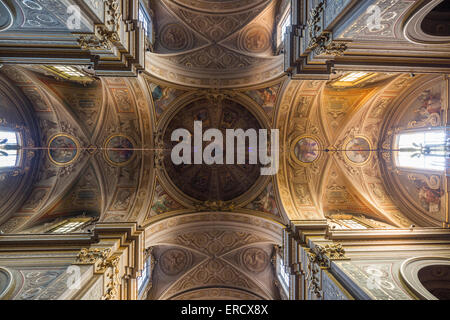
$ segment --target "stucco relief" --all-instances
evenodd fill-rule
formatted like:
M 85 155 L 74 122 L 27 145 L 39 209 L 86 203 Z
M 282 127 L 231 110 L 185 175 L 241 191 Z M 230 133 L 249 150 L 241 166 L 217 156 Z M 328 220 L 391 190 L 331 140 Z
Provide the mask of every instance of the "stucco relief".
M 154 76 L 180 84 L 192 86 L 213 87 L 223 86 L 225 87 L 258 84 L 274 79 L 282 75 L 283 68 L 282 56 L 274 56 L 271 49 L 273 28 L 265 27 L 274 25 L 275 2 L 261 1 L 251 4 L 244 5 L 245 11 L 226 10 L 229 4 L 213 2 L 207 7 L 199 8 L 204 2 L 198 2 L 186 4 L 182 1 L 163 1 L 155 7 L 161 18 L 157 22 L 156 29 L 160 30 L 155 54 L 149 53 L 151 57 L 148 61 L 146 67 L 147 71 Z M 235 77 L 238 72 L 240 77 Z M 217 12 L 221 12 L 220 18 Z
M 188 41 L 189 41 L 187 32 L 186 32 L 184 27 L 180 24 L 171 23 L 165 26 L 161 29 L 160 37 L 161 45 L 166 48 L 174 51 L 183 50 L 189 45 Z
M 159 259 L 160 269 L 166 274 L 170 276 L 174 276 L 179 274 L 185 270 L 191 263 L 192 258 L 188 252 L 184 250 L 178 249 L 169 249 L 162 254 Z
M 241 262 L 243 266 L 251 272 L 256 273 L 264 271 L 269 264 L 270 259 L 266 252 L 259 248 L 248 248 L 242 252 L 241 258 Z
M 178 299 L 178 297 L 191 296 L 189 292 L 228 288 L 235 291 L 245 290 L 260 298 L 277 297 L 277 290 L 272 281 L 274 276 L 268 252 L 273 248 L 272 244 L 280 242 L 272 236 L 278 237 L 277 228 L 274 223 L 264 219 L 245 214 L 204 212 L 174 216 L 152 224 L 148 228 L 146 244 L 157 248 L 155 255 L 157 260 L 152 289 L 150 295 L 152 299 Z M 253 226 L 248 230 L 248 222 Z
M 407 292 L 406 288 L 401 284 L 398 271 L 400 267 L 400 263 L 397 261 L 363 261 L 359 262 L 335 262 L 340 269 L 355 282 L 359 285 L 370 298 L 376 300 L 411 300 L 413 299 Z
M 340 39 L 354 38 L 355 39 L 370 39 L 377 38 L 390 39 L 401 38 L 402 35 L 398 21 L 400 21 L 407 11 L 413 4 L 412 2 L 397 0 L 380 0 L 373 3 L 380 8 L 381 14 L 381 22 L 380 26 L 372 27 L 366 23 L 367 22 L 372 13 L 368 11 L 363 15 L 339 36 Z

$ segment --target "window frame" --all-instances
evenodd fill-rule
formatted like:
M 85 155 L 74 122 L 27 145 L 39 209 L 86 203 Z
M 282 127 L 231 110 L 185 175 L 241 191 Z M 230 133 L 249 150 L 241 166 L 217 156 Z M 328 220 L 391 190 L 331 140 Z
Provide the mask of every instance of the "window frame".
M 63 234 L 78 233 L 75 231 L 78 231 L 89 223 L 94 219 L 91 218 L 68 218 L 70 219 L 65 219 L 59 223 L 55 224 L 44 233 L 51 234 Z M 68 224 L 75 222 L 81 222 L 81 224 L 74 229 L 69 232 L 60 232 L 56 233 L 55 231 Z
M 329 217 L 328 218 L 329 221 L 342 227 L 342 228 L 338 229 L 336 228 L 331 230 L 366 230 L 370 229 L 377 228 L 376 226 L 372 225 L 366 221 L 363 221 L 363 218 L 360 218 L 352 214 L 347 214 L 341 213 L 343 214 L 334 214 Z M 360 228 L 356 229 L 347 223 L 345 223 L 345 220 L 351 220 L 364 227 L 366 228 Z
M 23 148 L 22 150 L 23 142 L 23 133 L 22 131 L 16 128 L 11 127 L 2 125 L 1 127 L 0 125 L 0 132 L 4 132 L 15 133 L 16 135 L 17 146 L 19 146 L 19 149 L 17 150 L 16 157 L 15 165 L 13 166 L 3 166 L 5 167 L 0 166 L 0 173 L 12 171 L 22 168 L 23 162 Z
M 137 295 L 138 299 L 142 299 L 145 296 L 152 286 L 152 276 L 155 263 L 155 259 L 153 255 L 153 246 L 143 251 L 144 257 L 144 267 L 140 276 L 136 278 L 136 287 Z M 144 281 L 139 284 L 139 279 L 144 276 Z M 143 275 L 145 271 L 145 276 Z
M 434 131 L 442 131 L 447 134 L 445 140 L 450 138 L 447 132 L 447 128 L 442 126 L 437 127 L 423 128 L 414 128 L 402 130 L 394 135 L 393 142 L 393 150 L 399 150 L 399 142 L 401 135 L 415 133 L 422 133 Z M 441 170 L 426 168 L 413 167 L 405 166 L 401 166 L 399 163 L 399 156 L 398 158 L 399 151 L 394 151 L 393 154 L 393 162 L 396 168 L 401 171 L 421 173 L 428 174 L 432 173 L 435 174 L 444 174 L 446 171 L 446 166 Z
M 143 270 L 141 274 L 137 279 L 137 283 L 138 295 L 141 295 L 145 289 L 148 284 L 150 280 L 150 274 L 151 260 L 151 256 L 147 256 L 145 259 L 144 266 Z M 138 282 L 143 281 L 140 283 Z M 139 280 L 142 279 L 144 280 Z
M 288 27 L 293 25 L 292 21 L 293 17 L 292 12 L 292 7 L 290 3 L 282 14 L 277 26 L 276 31 L 277 29 L 276 38 L 277 48 L 281 48 L 284 47 L 285 42 L 287 38 L 283 34 L 283 27 L 287 21 L 289 19 L 290 19 L 290 23 L 286 26 Z
M 145 5 L 141 2 L 139 2 L 138 13 L 138 21 L 142 24 L 142 28 L 146 39 L 147 39 L 150 46 L 154 46 L 153 45 L 155 41 L 155 28 L 153 20 L 153 14 L 149 13 Z M 150 30 L 145 30 L 143 21 L 140 20 L 141 11 L 142 13 L 146 19 L 149 26 Z
M 285 246 L 281 247 L 276 245 L 275 244 L 274 249 L 272 256 L 272 263 L 275 273 L 275 279 L 276 279 L 275 283 L 279 290 L 282 298 L 288 300 L 290 295 L 291 275 L 287 270 L 285 263 L 287 261 L 284 257 L 285 251 Z M 287 275 L 287 279 L 285 277 Z
M 61 64 L 59 65 L 46 65 L 42 66 L 42 68 L 49 72 L 53 73 L 56 76 L 66 80 L 78 82 L 83 83 L 88 83 L 94 80 L 85 72 L 81 70 L 75 66 L 66 64 Z M 59 69 L 61 67 L 66 68 L 73 69 L 73 71 L 66 71 Z M 72 72 L 80 74 L 78 75 L 72 75 L 67 72 Z
M 330 84 L 334 87 L 343 87 L 341 88 L 348 87 L 353 87 L 362 83 L 376 76 L 378 74 L 374 72 L 356 71 L 351 71 L 353 72 L 348 72 L 340 76 Z M 352 74 L 356 74 L 357 73 L 365 73 L 364 75 L 359 77 L 352 81 L 344 81 L 342 80 L 348 77 Z

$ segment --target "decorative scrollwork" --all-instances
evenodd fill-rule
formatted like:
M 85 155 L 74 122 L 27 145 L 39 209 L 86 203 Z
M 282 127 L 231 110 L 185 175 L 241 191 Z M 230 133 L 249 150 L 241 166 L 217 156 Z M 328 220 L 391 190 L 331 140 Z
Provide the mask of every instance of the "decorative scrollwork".
M 349 260 L 345 255 L 345 251 L 341 244 L 328 244 L 324 246 L 317 245 L 312 249 L 306 251 L 307 259 L 307 270 L 308 268 L 307 276 L 308 288 L 319 300 L 323 295 L 321 283 L 321 268 L 331 268 L 331 261 L 336 260 Z
M 319 44 L 314 51 L 317 55 L 322 55 L 320 54 L 339 56 L 343 55 L 345 51 L 346 51 L 348 47 L 345 43 L 340 43 L 332 42 L 328 44 Z
M 111 50 L 113 43 L 120 41 L 120 37 L 119 33 L 120 27 L 120 21 L 122 14 L 120 11 L 120 0 L 104 0 L 106 5 L 106 9 L 107 17 L 104 25 L 96 25 L 95 31 L 95 35 L 81 35 L 78 40 L 79 44 L 83 50 Z
M 107 271 L 106 276 L 107 281 L 105 293 L 102 298 L 102 300 L 114 300 L 118 298 L 119 291 L 120 285 L 119 272 L 119 265 L 120 259 L 118 256 L 107 259 L 104 266 Z
M 164 135 L 163 135 L 162 131 L 157 131 L 159 132 L 154 133 L 154 144 L 155 148 L 154 155 L 154 167 L 157 169 L 163 169 L 164 165 L 163 165 L 165 153 Z
M 111 251 L 110 249 L 87 248 L 83 248 L 80 252 L 77 257 L 76 263 L 79 264 L 93 264 L 97 262 L 98 261 L 106 261 Z
M 93 35 L 88 36 L 82 35 L 78 40 L 79 45 L 80 45 L 83 50 L 109 50 L 111 49 L 110 45 L 106 39 L 100 39 Z
M 223 201 L 203 201 L 205 202 L 195 203 L 194 205 L 196 209 L 196 210 L 201 211 L 233 211 L 235 208 L 235 204 L 234 202 L 230 203 L 227 203 Z
M 325 3 L 321 0 L 316 7 L 311 10 L 309 15 L 310 17 L 308 21 L 309 37 L 308 49 L 312 50 L 317 55 L 323 55 L 321 54 L 339 56 L 344 54 L 347 49 L 347 45 L 344 43 L 339 43 L 333 42 L 333 38 L 332 33 L 328 31 L 324 31 L 322 25 L 322 15 L 324 11 L 325 7 Z

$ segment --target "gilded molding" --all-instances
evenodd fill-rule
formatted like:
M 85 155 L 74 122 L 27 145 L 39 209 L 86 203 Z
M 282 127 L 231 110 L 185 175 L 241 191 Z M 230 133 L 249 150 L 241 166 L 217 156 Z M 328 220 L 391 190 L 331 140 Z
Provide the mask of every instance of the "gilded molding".
M 87 248 L 83 248 L 80 252 L 77 257 L 76 264 L 94 264 L 98 262 L 99 261 L 104 264 L 109 255 L 111 251 L 110 249 Z
M 103 266 L 106 270 L 106 279 L 107 281 L 106 286 L 105 293 L 102 297 L 102 300 L 114 300 L 119 298 L 120 282 L 119 274 L 120 272 L 119 267 L 120 257 L 116 256 L 110 258 L 106 260 Z
M 107 17 L 104 25 L 96 25 L 95 30 L 95 35 L 81 35 L 78 40 L 78 42 L 83 50 L 111 50 L 112 46 L 112 43 L 120 41 L 120 37 L 119 33 L 120 27 L 120 20 L 122 16 L 120 9 L 120 0 L 102 0 L 105 2 L 106 8 Z
M 322 275 L 321 271 L 323 267 L 323 269 L 327 269 L 331 267 L 331 261 L 336 260 L 350 260 L 345 255 L 345 251 L 341 244 L 328 244 L 324 246 L 317 245 L 312 249 L 306 250 L 307 262 L 307 276 L 306 278 L 309 290 L 319 299 L 323 298 L 322 284 L 321 279 Z
M 206 201 L 202 202 L 196 203 L 194 205 L 195 209 L 202 212 L 205 211 L 232 211 L 234 210 L 236 206 L 234 202 L 229 203 L 222 201 Z

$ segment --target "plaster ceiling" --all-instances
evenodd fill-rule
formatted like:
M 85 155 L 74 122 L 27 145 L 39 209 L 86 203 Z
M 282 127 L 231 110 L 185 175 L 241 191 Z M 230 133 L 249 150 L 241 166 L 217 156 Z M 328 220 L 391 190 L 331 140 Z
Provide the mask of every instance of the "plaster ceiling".
M 248 165 L 249 153 L 246 147 L 246 164 L 237 164 L 236 156 L 233 164 L 218 164 L 210 165 L 206 164 L 178 165 L 174 164 L 168 152 L 164 159 L 165 168 L 171 180 L 181 191 L 199 201 L 229 201 L 241 195 L 249 190 L 260 176 L 260 164 Z M 177 128 L 186 128 L 194 137 L 194 121 L 202 121 L 204 132 L 209 129 L 218 128 L 223 134 L 223 152 L 225 158 L 227 152 L 232 152 L 225 148 L 227 129 L 241 129 L 245 131 L 249 129 L 260 130 L 261 126 L 255 117 L 244 107 L 238 103 L 227 99 L 213 101 L 204 98 L 193 102 L 182 108 L 169 123 L 166 130 L 164 140 L 168 150 L 172 150 L 178 142 L 171 142 L 171 135 Z M 195 150 L 194 143 L 192 138 L 192 164 L 195 152 L 202 152 L 202 150 Z M 203 150 L 210 142 L 203 142 Z M 234 145 L 236 151 L 237 143 Z
M 152 256 L 158 263 L 154 266 L 152 287 L 148 295 L 148 299 L 189 299 L 193 298 L 216 299 L 223 299 L 250 298 L 254 300 L 269 299 L 278 299 L 279 291 L 275 284 L 275 269 L 271 261 L 274 251 L 274 246 L 281 243 L 281 225 L 259 218 L 241 214 L 231 213 L 208 213 L 189 214 L 182 217 L 173 217 L 154 224 L 149 229 L 149 235 L 146 240 L 146 247 L 153 247 Z
M 205 1 L 164 0 L 155 2 L 156 30 L 156 40 L 154 53 L 148 53 L 149 57 L 146 68 L 149 73 L 162 79 L 177 83 L 191 86 L 214 87 L 227 87 L 261 83 L 280 76 L 283 72 L 283 56 L 274 54 L 274 36 L 276 21 L 278 1 Z

